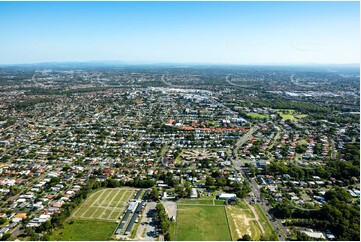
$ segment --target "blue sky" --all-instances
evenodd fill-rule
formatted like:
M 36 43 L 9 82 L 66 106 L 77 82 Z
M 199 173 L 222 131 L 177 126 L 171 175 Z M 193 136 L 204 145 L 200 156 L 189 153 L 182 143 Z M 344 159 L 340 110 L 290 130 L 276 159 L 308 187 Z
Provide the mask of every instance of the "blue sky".
M 360 2 L 0 2 L 0 64 L 29 63 L 60 61 L 90 61 L 115 60 L 127 62 L 210 63 L 233 64 L 282 64 L 315 63 L 360 63 Z

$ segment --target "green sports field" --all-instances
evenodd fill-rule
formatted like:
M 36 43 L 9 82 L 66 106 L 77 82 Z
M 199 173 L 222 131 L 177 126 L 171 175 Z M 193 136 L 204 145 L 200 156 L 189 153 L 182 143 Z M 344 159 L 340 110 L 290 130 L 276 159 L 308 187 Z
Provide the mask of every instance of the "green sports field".
M 99 241 L 110 240 L 113 232 L 117 226 L 116 221 L 123 213 L 126 208 L 128 201 L 134 197 L 136 190 L 132 188 L 123 187 L 125 188 L 116 188 L 102 189 L 91 194 L 70 217 L 65 223 L 63 228 L 54 230 L 50 238 L 51 240 L 74 241 Z
M 250 117 L 254 119 L 267 119 L 268 121 L 269 117 L 269 116 L 261 114 L 255 113 L 249 113 L 245 114 L 249 117 Z
M 126 206 L 126 202 L 133 197 L 135 193 L 135 189 L 127 188 L 115 188 L 111 189 L 103 189 L 98 191 L 94 193 L 76 210 L 72 216 L 72 218 L 81 219 L 94 219 L 99 220 L 116 221 L 123 212 Z
M 199 240 L 206 241 L 204 240 L 228 241 L 232 240 L 226 216 L 225 207 L 223 206 L 217 206 L 185 205 L 178 205 L 177 212 L 176 236 L 176 240 L 182 241 L 186 240 L 190 241 Z
M 100 241 L 109 240 L 116 226 L 116 222 L 100 221 L 78 220 L 68 220 L 64 225 L 64 228 L 55 230 L 50 237 L 50 240 L 65 241 Z
M 301 119 L 306 117 L 309 115 L 304 114 L 300 114 L 295 111 L 296 110 L 288 109 L 276 109 L 277 113 L 281 116 L 283 120 L 287 120 L 296 121 L 299 119 Z

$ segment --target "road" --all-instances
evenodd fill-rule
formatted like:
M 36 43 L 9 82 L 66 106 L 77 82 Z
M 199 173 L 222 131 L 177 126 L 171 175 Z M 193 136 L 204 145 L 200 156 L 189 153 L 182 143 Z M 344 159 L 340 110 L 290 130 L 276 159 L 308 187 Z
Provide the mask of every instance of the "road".
M 232 74 L 228 74 L 226 77 L 226 82 L 231 85 L 234 86 L 244 88 L 250 88 L 253 86 L 248 86 L 236 84 L 230 81 L 229 78 L 231 75 Z
M 331 159 L 335 160 L 334 159 L 336 158 L 335 153 L 335 143 L 333 139 L 331 141 L 331 149 L 332 147 L 331 152 Z
M 164 77 L 166 76 L 164 75 L 162 75 L 161 80 L 166 86 L 173 87 L 173 84 L 170 83 L 165 81 Z
M 270 204 L 267 206 L 261 197 L 261 193 L 257 184 L 254 179 L 251 179 L 247 176 L 242 168 L 242 161 L 240 161 L 238 157 L 238 153 L 239 147 L 241 147 L 245 142 L 249 140 L 253 137 L 252 134 L 257 131 L 259 127 L 255 126 L 250 129 L 248 133 L 247 133 L 239 139 L 234 147 L 233 152 L 235 159 L 231 158 L 232 162 L 235 167 L 236 171 L 237 169 L 246 181 L 247 179 L 250 184 L 254 198 L 258 201 L 260 201 L 260 207 L 263 211 L 269 220 L 273 228 L 276 232 L 278 236 L 281 241 L 285 241 L 288 233 L 286 229 L 283 225 L 281 221 L 281 220 L 274 218 L 271 214 L 270 216 L 269 211 L 271 208 Z
M 234 83 L 229 80 L 229 78 L 231 74 L 228 74 L 226 77 L 226 82 L 231 85 L 234 86 L 243 87 L 245 87 Z
M 235 145 L 233 151 L 233 155 L 235 158 L 236 159 L 231 161 L 234 163 L 237 163 L 239 167 L 240 165 L 241 167 L 241 162 L 239 161 L 238 152 L 239 149 L 242 145 L 253 137 L 252 134 L 258 130 L 259 128 L 258 126 L 254 126 L 250 128 L 250 129 L 245 135 L 241 136 Z

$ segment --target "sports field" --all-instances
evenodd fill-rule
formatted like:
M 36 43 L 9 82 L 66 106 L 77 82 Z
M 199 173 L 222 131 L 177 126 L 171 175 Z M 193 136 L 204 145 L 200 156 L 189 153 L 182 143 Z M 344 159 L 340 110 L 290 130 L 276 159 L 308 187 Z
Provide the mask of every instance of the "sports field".
M 261 114 L 255 113 L 249 113 L 245 114 L 249 117 L 250 117 L 254 119 L 267 119 L 268 121 L 269 117 L 269 116 Z
M 50 236 L 50 240 L 55 241 L 97 241 L 103 241 L 110 240 L 112 234 L 116 226 L 115 222 L 103 221 L 76 220 L 69 220 L 65 223 L 63 228 L 59 229 L 53 231 L 52 235 Z
M 304 114 L 300 114 L 295 111 L 296 110 L 288 109 L 276 109 L 277 113 L 281 116 L 283 120 L 287 120 L 296 121 L 299 119 L 301 119 L 306 117 L 309 115 Z
M 186 240 L 191 241 L 197 240 L 201 241 L 209 240 L 218 241 L 228 241 L 232 240 L 226 216 L 225 207 L 223 206 L 201 205 L 178 205 L 177 210 L 176 238 L 176 240 L 182 241 Z
M 72 218 L 78 219 L 101 220 L 114 221 L 118 219 L 122 214 L 126 207 L 127 202 L 135 196 L 136 190 L 131 188 L 111 188 L 107 189 L 103 189 L 96 192 L 89 196 L 83 204 L 76 210 L 72 216 Z

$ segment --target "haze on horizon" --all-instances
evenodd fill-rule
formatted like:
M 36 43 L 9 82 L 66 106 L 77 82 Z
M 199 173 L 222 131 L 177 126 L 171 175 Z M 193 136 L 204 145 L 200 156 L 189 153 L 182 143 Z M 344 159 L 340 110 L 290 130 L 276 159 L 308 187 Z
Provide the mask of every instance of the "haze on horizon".
M 360 62 L 360 2 L 0 2 L 0 64 L 12 64 L 50 62 L 97 61 L 112 60 L 136 63 L 198 63 L 221 64 L 345 64 Z

